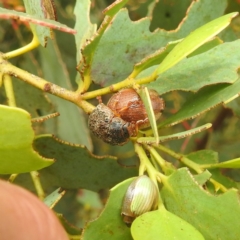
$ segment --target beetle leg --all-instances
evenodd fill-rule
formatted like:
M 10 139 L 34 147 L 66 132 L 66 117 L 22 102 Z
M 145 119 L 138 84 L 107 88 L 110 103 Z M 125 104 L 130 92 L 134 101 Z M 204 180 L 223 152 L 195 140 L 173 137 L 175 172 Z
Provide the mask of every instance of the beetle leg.
M 102 97 L 100 96 L 98 96 L 96 97 L 100 105 L 102 102 Z

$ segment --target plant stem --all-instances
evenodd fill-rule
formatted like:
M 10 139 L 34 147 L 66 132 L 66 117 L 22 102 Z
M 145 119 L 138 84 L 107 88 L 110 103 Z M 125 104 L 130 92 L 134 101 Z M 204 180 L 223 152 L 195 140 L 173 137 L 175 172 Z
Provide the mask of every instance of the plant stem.
M 36 35 L 34 33 L 32 41 L 28 44 L 25 46 L 20 48 L 7 53 L 3 54 L 3 59 L 7 59 L 6 60 L 23 54 L 30 51 L 35 48 L 39 46 L 39 44 L 40 44 Z
M 49 82 L 44 79 L 34 75 L 17 67 L 14 66 L 7 61 L 2 58 L 4 57 L 0 55 L 0 72 L 16 77 L 43 91 L 54 95 L 74 103 L 80 107 L 87 113 L 91 113 L 95 107 L 91 104 L 83 100 L 80 94 L 76 92 L 68 90 L 59 86 Z
M 160 150 L 166 153 L 171 156 L 180 161 L 190 168 L 192 169 L 199 174 L 203 172 L 203 169 L 201 165 L 195 163 L 186 157 L 180 154 L 178 154 L 171 150 L 161 145 L 157 145 L 153 146 Z M 214 186 L 216 191 L 220 190 L 219 189 L 223 192 L 226 192 L 227 190 L 227 188 L 223 185 L 217 181 L 211 178 L 209 180 Z
M 37 171 L 31 171 L 30 174 L 32 178 L 35 188 L 37 192 L 37 194 L 40 200 L 43 200 L 45 196 L 45 194 L 42 187 L 39 177 L 39 175 Z
M 178 160 L 183 163 L 187 166 L 192 169 L 196 172 L 198 173 L 198 174 L 203 172 L 203 170 L 200 166 L 199 164 L 195 163 L 186 157 L 171 150 L 167 148 L 162 145 L 156 145 L 155 143 L 154 147 L 164 152 Z
M 176 170 L 174 166 L 169 162 L 165 161 L 153 147 L 146 144 L 144 144 L 144 147 L 150 152 L 161 168 L 165 175 L 169 175 L 170 174 Z
M 10 76 L 8 75 L 4 75 L 3 77 L 3 81 L 5 89 L 6 94 L 8 101 L 8 105 L 12 107 L 16 107 L 16 103 L 14 93 L 12 82 L 12 80 Z
M 160 182 L 160 177 L 161 179 L 163 178 L 165 179 L 166 177 L 155 169 L 150 162 L 143 148 L 137 143 L 134 144 L 134 145 L 136 153 L 138 154 L 141 164 L 144 165 L 146 170 L 148 174 L 150 179 L 154 182 L 158 190 L 159 194 L 159 201 L 158 206 L 159 208 L 163 208 L 165 209 L 164 205 L 161 198 L 159 189 L 157 181 L 158 179 Z
M 94 91 L 88 92 L 82 95 L 82 99 L 86 100 L 106 94 L 110 93 L 115 92 L 123 88 L 130 88 L 138 84 L 140 85 L 148 83 L 153 81 L 156 80 L 156 76 L 157 75 L 153 74 L 149 76 L 144 78 L 138 79 L 137 80 L 133 78 L 129 77 L 126 79 L 120 82 L 115 84 L 108 87 L 102 88 Z
M 211 178 L 208 180 L 214 185 L 216 193 L 219 189 L 223 192 L 226 192 L 228 189 L 220 183 L 215 180 Z

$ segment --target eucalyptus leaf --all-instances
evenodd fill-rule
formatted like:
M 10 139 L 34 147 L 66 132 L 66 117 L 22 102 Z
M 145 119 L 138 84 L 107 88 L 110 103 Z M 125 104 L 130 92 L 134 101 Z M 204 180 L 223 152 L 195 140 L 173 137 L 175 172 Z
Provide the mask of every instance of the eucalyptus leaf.
M 218 153 L 212 150 L 206 149 L 204 150 L 197 151 L 195 152 L 191 152 L 190 154 L 186 155 L 186 157 L 195 162 L 201 165 L 213 163 L 212 164 L 218 163 Z
M 5 174 L 22 173 L 40 169 L 48 166 L 54 163 L 53 159 L 48 159 L 41 156 L 32 148 L 32 144 L 34 137 L 34 132 L 31 126 L 31 118 L 30 114 L 22 109 L 8 106 L 0 105 L 0 173 Z
M 188 36 L 176 46 L 174 48 L 167 56 L 156 71 L 158 75 L 164 72 L 173 66 L 184 58 L 216 35 L 229 25 L 232 19 L 233 18 L 239 14 L 236 11 L 235 13 L 231 13 L 216 19 L 195 30 Z
M 134 65 L 167 45 L 168 42 L 184 38 L 195 29 L 212 20 L 222 15 L 225 10 L 227 1 L 223 0 L 220 4 L 218 0 L 213 0 L 211 1 L 206 0 L 194 1 L 185 18 L 176 30 L 169 32 L 162 29 L 159 29 L 153 32 L 149 32 L 150 18 L 145 18 L 134 22 L 130 20 L 129 15 L 126 9 L 120 10 L 111 20 L 111 24 L 109 24 L 108 19 L 104 21 L 98 32 L 99 33 L 86 47 L 83 51 L 85 58 L 89 58 L 89 54 L 91 57 L 91 65 L 84 69 L 84 74 L 90 73 L 91 78 L 94 82 L 103 86 L 107 86 L 118 82 L 126 78 L 132 71 Z M 86 64 L 90 63 L 87 59 Z
M 219 162 L 218 157 L 218 153 L 214 151 L 204 149 L 206 150 L 202 150 L 195 152 L 193 152 L 185 156 L 194 162 L 199 164 L 202 166 L 209 164 L 211 164 L 213 165 L 218 163 Z M 223 175 L 224 173 L 220 170 L 222 169 L 210 169 L 206 171 L 211 173 L 210 174 L 212 175 L 212 179 L 213 179 L 224 185 L 227 188 L 237 188 L 237 186 L 236 182 L 235 182 L 228 177 Z M 209 190 L 210 189 L 211 191 L 212 188 L 211 183 L 207 184 Z M 197 181 L 198 175 L 195 175 L 194 177 Z M 213 191 L 214 192 L 215 192 L 214 188 Z
M 208 170 L 205 170 L 205 171 L 199 174 L 195 175 L 194 174 L 194 179 L 196 180 L 199 185 L 203 185 L 204 184 L 209 180 L 212 175 Z
M 109 16 L 112 17 L 129 1 L 127 0 L 119 0 L 117 1 L 116 1 L 105 9 L 103 12 L 104 14 Z
M 240 65 L 240 58 L 239 54 L 236 54 L 236 49 L 240 47 L 240 40 L 236 40 L 236 41 L 228 43 L 224 43 L 217 46 L 204 53 L 196 55 L 193 57 L 185 59 L 170 69 L 159 76 L 156 81 L 150 83 L 149 87 L 156 89 L 160 95 L 161 94 L 175 90 L 192 91 L 196 92 L 201 88 L 205 86 L 214 84 L 219 83 L 233 83 L 238 79 L 238 75 L 237 71 Z
M 75 237 L 76 240 L 76 237 L 78 237 L 80 239 L 80 233 L 81 235 L 82 230 L 74 226 L 65 219 L 62 214 L 56 213 L 57 216 L 59 220 L 63 226 L 66 232 L 72 236 L 70 237 Z M 79 236 L 77 236 L 75 235 L 79 235 Z
M 158 143 L 159 141 L 159 137 L 157 127 L 156 120 L 152 105 L 149 93 L 147 87 L 144 88 L 139 90 L 139 92 L 138 92 L 143 102 L 147 112 L 148 117 L 151 127 L 152 130 L 154 135 L 155 142 Z
M 132 238 L 130 233 L 130 229 L 126 226 L 122 219 L 121 214 L 122 202 L 126 191 L 128 187 L 133 180 L 134 179 L 128 179 L 120 183 L 111 189 L 109 198 L 106 204 L 104 209 L 98 218 L 95 220 L 86 224 L 83 231 L 82 240 L 99 240 L 99 237 L 104 240 L 110 239 L 117 240 L 131 240 Z
M 240 158 L 235 158 L 237 159 L 234 159 L 226 161 L 220 163 L 210 164 L 206 164 L 202 166 L 202 167 L 210 169 L 215 168 L 240 168 Z
M 135 77 L 136 76 L 141 72 L 148 68 L 152 67 L 152 66 L 160 64 L 164 59 L 170 52 L 181 40 L 177 40 L 179 41 L 169 42 L 166 47 L 160 49 L 153 54 L 149 56 L 148 56 L 140 62 L 135 65 L 134 68 L 133 72 L 131 73 L 131 77 Z
M 48 96 L 51 100 L 55 106 L 57 111 L 60 113 L 60 117 L 57 118 L 57 127 L 58 127 L 56 135 L 65 140 L 73 143 L 82 144 L 86 145 L 91 151 L 92 147 L 92 143 L 90 137 L 89 131 L 87 126 L 84 112 L 75 105 L 65 100 L 55 96 L 49 94 Z M 49 80 L 49 81 L 67 89 L 73 89 L 69 75 L 64 61 L 61 56 L 58 46 L 55 41 L 51 41 L 45 49 L 41 47 L 40 52 L 41 60 L 44 77 Z
M 150 28 L 151 30 L 155 30 L 157 28 L 161 28 L 167 30 L 175 30 L 184 18 L 189 7 L 191 7 L 192 0 L 182 0 L 180 1 L 176 0 L 172 0 L 170 1 L 159 1 L 154 3 L 154 8 L 152 14 L 152 19 Z
M 74 29 L 78 32 L 75 36 L 75 40 L 77 49 L 77 64 L 82 59 L 81 52 L 81 50 L 86 43 L 87 39 L 90 39 L 96 31 L 97 25 L 91 23 L 89 13 L 90 13 L 90 9 L 91 1 L 89 0 L 83 0 L 79 1 L 76 1 L 76 4 L 74 9 L 74 13 L 76 17 L 76 21 Z
M 240 85 L 240 80 L 238 79 L 237 81 L 232 84 L 220 84 L 206 87 L 202 89 L 195 94 L 194 94 L 189 98 L 187 99 L 185 103 L 178 112 L 174 114 L 174 115 L 163 121 L 158 125 L 158 127 L 167 126 L 171 126 L 176 124 L 187 119 L 192 119 L 220 104 L 225 101 L 239 93 Z
M 148 212 L 138 217 L 133 223 L 131 228 L 131 232 L 134 240 L 151 240 L 158 239 L 177 240 L 189 239 L 200 240 L 204 240 L 204 237 L 192 226 L 187 222 L 168 211 L 163 208 L 156 211 Z
M 48 135 L 43 135 L 35 139 L 34 146 L 43 156 L 53 158 L 57 161 L 52 166 L 46 169 L 46 171 L 40 171 L 41 176 L 49 185 L 71 189 L 83 188 L 94 191 L 98 191 L 106 188 L 110 188 L 127 178 L 137 175 L 137 169 L 133 167 L 128 167 L 122 166 L 118 163 L 116 158 L 109 156 L 96 156 L 89 152 L 85 146 L 74 144 L 71 145 L 67 143 Z
M 217 235 L 221 239 L 236 240 L 240 234 L 240 229 L 238 226 L 238 218 L 240 211 L 239 194 L 234 190 L 229 190 L 226 192 L 217 196 L 211 194 L 207 192 L 200 186 L 196 182 L 191 174 L 185 167 L 181 169 L 179 169 L 167 178 L 161 191 L 161 195 L 167 209 L 192 225 L 203 235 L 205 239 L 211 240 L 209 239 L 215 240 Z
M 57 189 L 46 197 L 43 202 L 50 208 L 52 209 L 61 199 L 64 195 L 66 191 L 64 189 L 64 191 L 59 188 Z

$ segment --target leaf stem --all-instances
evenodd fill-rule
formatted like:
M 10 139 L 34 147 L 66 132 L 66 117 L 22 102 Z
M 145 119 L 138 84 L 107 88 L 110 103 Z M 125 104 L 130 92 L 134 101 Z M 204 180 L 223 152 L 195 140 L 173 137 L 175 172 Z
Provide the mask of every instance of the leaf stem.
M 214 186 L 216 192 L 219 190 L 223 191 L 221 192 L 226 192 L 228 189 L 223 185 L 215 180 L 211 178 L 209 180 Z
M 45 194 L 40 181 L 39 177 L 39 173 L 36 171 L 31 171 L 30 174 L 32 178 L 35 188 L 37 192 L 37 194 L 40 200 L 43 200 L 45 198 Z
M 12 80 L 10 76 L 6 74 L 6 75 L 3 76 L 3 81 L 5 89 L 6 94 L 8 101 L 8 105 L 12 107 L 16 107 L 16 103 L 14 93 L 12 82 Z
M 12 64 L 2 58 L 4 57 L 0 55 L 0 72 L 13 76 L 20 79 L 41 90 L 47 93 L 49 93 L 69 101 L 74 103 L 83 109 L 88 114 L 92 112 L 95 107 L 91 104 L 83 100 L 81 94 L 77 93 L 78 92 L 71 91 L 54 84 L 49 82 L 44 79 L 34 75 L 30 73 L 12 65 Z
M 115 92 L 123 88 L 130 88 L 138 84 L 140 85 L 148 83 L 153 81 L 156 80 L 157 75 L 154 73 L 150 75 L 150 76 L 139 79 L 136 79 L 129 77 L 122 81 L 113 85 L 103 88 L 93 91 L 87 92 L 82 95 L 82 99 L 86 100 L 110 93 Z
M 150 152 L 161 168 L 165 175 L 170 175 L 172 173 L 176 170 L 174 166 L 169 162 L 165 161 L 153 147 L 146 144 L 144 144 L 145 149 L 146 149 Z
M 154 145 L 154 147 L 164 152 L 178 160 L 184 164 L 188 167 L 192 169 L 199 174 L 203 172 L 202 166 L 196 163 L 195 163 L 186 157 L 180 154 L 176 153 L 173 151 L 161 145 Z M 212 178 L 210 178 L 209 181 L 213 184 L 216 191 L 220 190 L 219 189 L 223 192 L 226 192 L 227 190 L 227 188 L 223 185 L 217 181 Z
M 136 152 L 139 157 L 141 164 L 146 167 L 145 168 L 148 174 L 150 179 L 154 182 L 158 190 L 159 194 L 159 201 L 158 206 L 159 208 L 163 208 L 165 209 L 164 205 L 161 198 L 159 189 L 157 181 L 157 179 L 160 183 L 161 179 L 166 179 L 166 176 L 165 176 L 159 172 L 153 167 L 148 158 L 143 148 L 137 143 L 134 144 L 135 150 Z
M 3 54 L 3 59 L 7 60 L 8 59 L 21 55 L 32 50 L 33 49 L 38 47 L 40 43 L 39 42 L 38 38 L 37 37 L 35 33 L 33 36 L 33 37 L 32 41 L 28 44 L 25 46 L 12 51 L 7 53 Z
M 154 144 L 154 147 L 164 152 L 173 157 L 187 166 L 192 169 L 199 174 L 203 172 L 203 170 L 200 166 L 199 164 L 195 163 L 183 155 L 179 154 L 175 152 L 170 149 L 167 148 L 162 145 L 160 145 Z

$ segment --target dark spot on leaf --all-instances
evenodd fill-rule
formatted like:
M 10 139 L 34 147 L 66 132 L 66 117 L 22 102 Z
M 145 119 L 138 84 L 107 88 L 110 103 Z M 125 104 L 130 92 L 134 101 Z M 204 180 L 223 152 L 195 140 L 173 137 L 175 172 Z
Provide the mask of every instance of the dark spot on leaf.
M 166 18 L 170 18 L 171 16 L 172 15 L 168 12 L 166 12 L 165 15 Z

